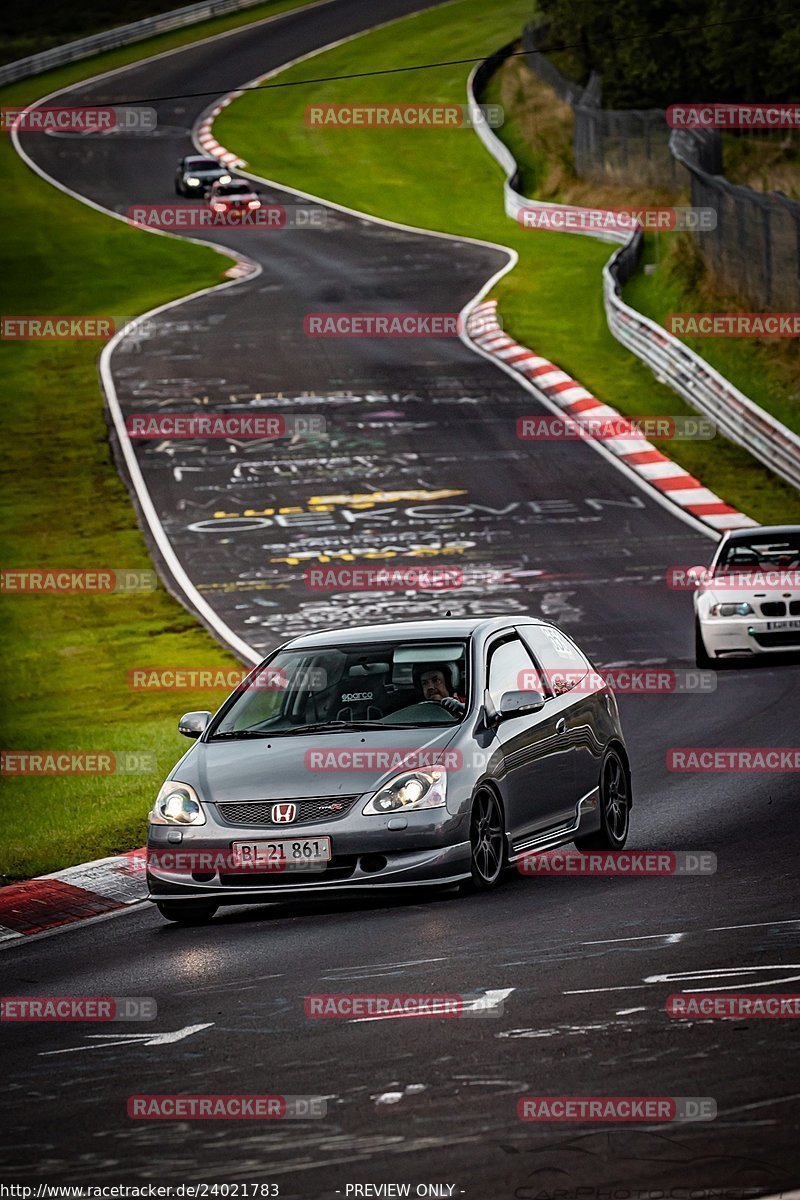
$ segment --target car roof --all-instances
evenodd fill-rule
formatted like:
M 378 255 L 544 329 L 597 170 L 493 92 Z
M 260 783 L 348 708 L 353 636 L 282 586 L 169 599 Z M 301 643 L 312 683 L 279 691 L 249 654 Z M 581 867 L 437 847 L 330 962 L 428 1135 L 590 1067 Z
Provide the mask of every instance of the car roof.
M 773 536 L 780 536 L 788 534 L 800 534 L 800 525 L 775 525 L 773 526 L 757 526 L 729 531 L 725 540 L 747 540 L 752 537 Z
M 547 624 L 538 619 L 524 614 L 506 616 L 484 617 L 443 618 L 418 621 L 399 621 L 358 626 L 349 625 L 324 631 L 300 635 L 285 644 L 285 648 L 310 648 L 330 645 L 333 639 L 338 646 L 356 644 L 366 641 L 379 641 L 393 639 L 421 640 L 447 638 L 464 638 L 487 635 L 514 625 Z
M 193 156 L 188 156 L 183 159 L 184 164 L 201 163 L 209 163 L 224 169 L 224 164 L 210 155 L 195 155 Z

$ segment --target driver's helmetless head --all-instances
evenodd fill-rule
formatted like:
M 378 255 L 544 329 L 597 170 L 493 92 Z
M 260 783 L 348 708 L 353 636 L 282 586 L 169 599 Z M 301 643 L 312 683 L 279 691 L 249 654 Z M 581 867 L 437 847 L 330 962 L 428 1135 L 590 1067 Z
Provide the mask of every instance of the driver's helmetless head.
M 433 668 L 423 671 L 420 676 L 420 684 L 423 696 L 426 701 L 433 701 L 447 698 L 451 695 L 448 683 L 442 670 L 438 668 Z

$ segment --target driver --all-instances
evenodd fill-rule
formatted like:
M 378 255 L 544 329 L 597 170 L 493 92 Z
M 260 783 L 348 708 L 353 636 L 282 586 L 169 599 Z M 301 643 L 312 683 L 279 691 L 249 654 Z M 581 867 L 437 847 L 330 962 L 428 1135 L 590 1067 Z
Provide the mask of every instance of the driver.
M 414 670 L 414 682 L 424 701 L 438 703 L 453 716 L 462 716 L 466 710 L 465 699 L 457 694 L 451 684 L 452 675 L 457 678 L 457 669 L 454 664 L 444 663 L 430 663 L 416 666 Z

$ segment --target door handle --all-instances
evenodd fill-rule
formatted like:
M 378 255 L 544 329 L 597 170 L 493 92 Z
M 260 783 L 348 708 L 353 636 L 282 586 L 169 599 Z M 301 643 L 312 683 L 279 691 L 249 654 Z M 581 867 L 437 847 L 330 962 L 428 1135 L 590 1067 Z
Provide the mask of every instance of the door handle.
M 566 727 L 566 720 L 564 717 L 560 717 L 556 722 L 555 728 L 557 734 L 564 734 Z

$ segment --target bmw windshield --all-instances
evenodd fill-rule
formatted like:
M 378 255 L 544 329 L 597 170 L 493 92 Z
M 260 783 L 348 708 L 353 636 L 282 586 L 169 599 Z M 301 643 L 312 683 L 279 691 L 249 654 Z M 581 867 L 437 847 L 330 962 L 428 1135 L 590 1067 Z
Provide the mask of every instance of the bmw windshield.
M 209 732 L 209 740 L 369 728 L 454 726 L 464 718 L 468 694 L 467 647 L 464 641 L 433 642 L 385 641 L 355 645 L 279 651 L 273 658 L 259 668 L 221 710 Z

